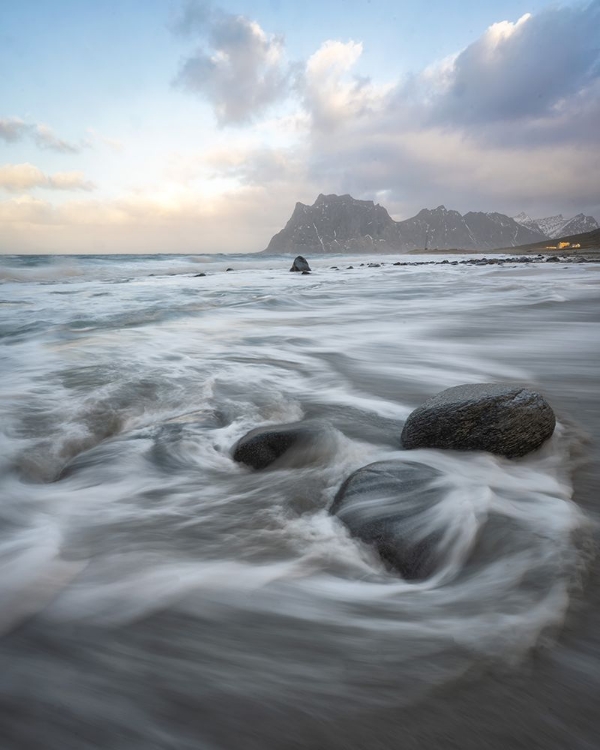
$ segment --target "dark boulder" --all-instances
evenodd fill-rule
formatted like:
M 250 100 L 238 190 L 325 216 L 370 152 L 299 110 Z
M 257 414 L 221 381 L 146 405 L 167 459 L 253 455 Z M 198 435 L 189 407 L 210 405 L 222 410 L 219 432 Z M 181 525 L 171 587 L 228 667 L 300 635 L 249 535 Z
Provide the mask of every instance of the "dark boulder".
M 443 391 L 427 401 L 409 415 L 402 432 L 401 440 L 404 449 L 427 448 L 441 448 L 461 450 L 480 450 L 502 455 L 510 458 L 523 456 L 539 448 L 553 433 L 555 426 L 555 417 L 552 409 L 540 394 L 519 386 L 499 384 L 476 384 L 456 386 Z
M 317 461 L 328 453 L 327 449 L 333 438 L 333 431 L 328 425 L 315 421 L 308 421 L 255 428 L 242 437 L 233 448 L 233 457 L 235 461 L 245 464 L 255 469 L 263 469 L 277 462 L 277 466 L 300 466 Z
M 405 579 L 424 579 L 434 573 L 440 561 L 439 545 L 444 531 L 435 524 L 430 510 L 442 499 L 443 492 L 436 480 L 441 476 L 440 472 L 428 466 L 415 462 L 383 461 L 368 465 L 354 472 L 342 485 L 335 496 L 330 512 L 346 525 L 352 534 L 364 542 L 374 546 L 385 563 L 401 573 Z
M 311 270 L 309 264 L 303 256 L 298 256 L 294 259 L 291 269 L 290 267 L 290 272 L 303 272 L 305 271 L 310 272 Z
M 194 276 L 195 278 L 204 277 L 206 276 L 206 273 L 202 272 L 200 273 L 199 273 Z

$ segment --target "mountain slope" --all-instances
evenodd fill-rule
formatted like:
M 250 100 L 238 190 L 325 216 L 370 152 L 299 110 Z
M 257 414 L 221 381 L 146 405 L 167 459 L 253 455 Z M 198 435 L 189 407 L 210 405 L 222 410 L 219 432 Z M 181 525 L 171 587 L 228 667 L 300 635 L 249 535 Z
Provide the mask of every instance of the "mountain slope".
M 424 209 L 412 218 L 398 222 L 394 221 L 383 207 L 370 201 L 357 200 L 348 195 L 326 195 L 320 194 L 312 207 L 298 202 L 286 226 L 271 239 L 265 253 L 317 254 L 332 252 L 405 252 L 419 248 L 442 249 L 490 250 L 500 247 L 517 245 L 547 239 L 544 235 L 519 223 L 506 215 L 495 213 L 470 212 L 462 216 L 458 211 L 448 210 L 443 205 L 432 210 Z
M 600 252 L 600 228 L 584 233 L 579 233 L 572 235 L 560 237 L 551 242 L 547 239 L 540 242 L 518 246 L 514 250 L 520 252 L 534 252 L 546 250 L 549 245 L 557 246 L 559 242 L 567 242 L 581 246 L 576 249 L 563 249 L 561 253 L 579 252 L 583 250 L 594 251 Z M 508 250 L 513 248 L 507 246 L 504 250 Z

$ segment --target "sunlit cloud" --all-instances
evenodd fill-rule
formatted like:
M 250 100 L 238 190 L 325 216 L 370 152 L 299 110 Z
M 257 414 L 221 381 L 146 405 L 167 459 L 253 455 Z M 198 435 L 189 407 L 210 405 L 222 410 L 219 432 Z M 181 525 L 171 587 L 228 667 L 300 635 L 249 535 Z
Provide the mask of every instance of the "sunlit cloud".
M 319 130 L 334 130 L 346 120 L 366 115 L 380 104 L 381 98 L 386 94 L 386 89 L 375 87 L 370 80 L 352 75 L 352 70 L 363 52 L 363 43 L 353 41 L 343 42 L 329 39 L 308 59 L 301 82 L 304 106 L 312 119 L 313 126 Z
M 0 166 L 0 188 L 10 191 L 19 192 L 36 188 L 44 188 L 58 190 L 77 190 L 90 191 L 95 189 L 95 185 L 90 181 L 86 180 L 82 172 L 75 171 L 71 172 L 59 172 L 49 175 L 43 173 L 40 169 L 29 163 L 7 164 Z

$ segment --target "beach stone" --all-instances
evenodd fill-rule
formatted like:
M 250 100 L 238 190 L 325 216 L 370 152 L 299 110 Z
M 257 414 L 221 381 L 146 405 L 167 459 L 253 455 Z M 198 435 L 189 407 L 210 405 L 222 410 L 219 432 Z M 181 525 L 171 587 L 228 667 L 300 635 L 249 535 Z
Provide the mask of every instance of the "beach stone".
M 457 386 L 443 391 L 430 399 L 410 414 L 404 426 L 401 437 L 403 449 L 426 448 L 441 448 L 461 450 L 482 450 L 512 458 L 523 456 L 539 448 L 553 433 L 555 426 L 555 416 L 551 407 L 540 394 L 519 386 L 500 384 L 476 384 Z
M 434 572 L 440 560 L 438 546 L 444 530 L 431 525 L 431 515 L 427 512 L 442 499 L 443 490 L 434 483 L 442 474 L 433 468 L 419 463 L 407 461 L 381 461 L 360 468 L 348 477 L 338 491 L 330 508 L 330 513 L 338 518 L 349 530 L 352 535 L 375 548 L 385 563 L 399 572 L 404 578 L 413 580 L 427 578 Z
M 302 256 L 298 256 L 294 259 L 291 269 L 290 267 L 290 272 L 302 272 L 306 271 L 310 273 L 311 269 L 306 259 Z
M 312 462 L 315 458 L 315 454 L 323 445 L 324 439 L 331 432 L 325 424 L 315 421 L 306 420 L 302 422 L 267 426 L 255 428 L 242 437 L 233 448 L 233 458 L 236 462 L 243 463 L 255 469 L 263 469 L 278 461 L 293 449 L 294 456 L 287 456 L 286 465 L 301 465 Z

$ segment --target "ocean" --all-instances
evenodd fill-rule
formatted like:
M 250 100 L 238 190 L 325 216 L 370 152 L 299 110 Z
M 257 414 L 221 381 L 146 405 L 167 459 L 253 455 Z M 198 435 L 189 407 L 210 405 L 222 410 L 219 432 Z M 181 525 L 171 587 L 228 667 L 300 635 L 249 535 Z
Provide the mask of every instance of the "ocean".
M 392 266 L 404 257 L 327 256 L 311 259 L 312 275 L 288 273 L 292 258 L 281 256 L 2 256 L 0 264 L 0 749 L 87 750 L 373 750 L 596 749 L 600 732 L 600 582 L 597 558 L 600 412 L 600 263 Z M 368 462 L 406 458 L 430 465 L 444 475 L 444 521 L 453 541 L 442 573 L 424 581 L 404 581 L 327 511 L 345 477 Z M 474 451 L 401 450 L 400 435 L 406 416 L 428 397 L 452 385 L 485 382 L 523 383 L 544 395 L 558 416 L 555 434 L 539 451 L 517 461 Z M 313 418 L 328 423 L 327 439 L 306 464 L 254 471 L 231 460 L 232 447 L 249 429 Z

